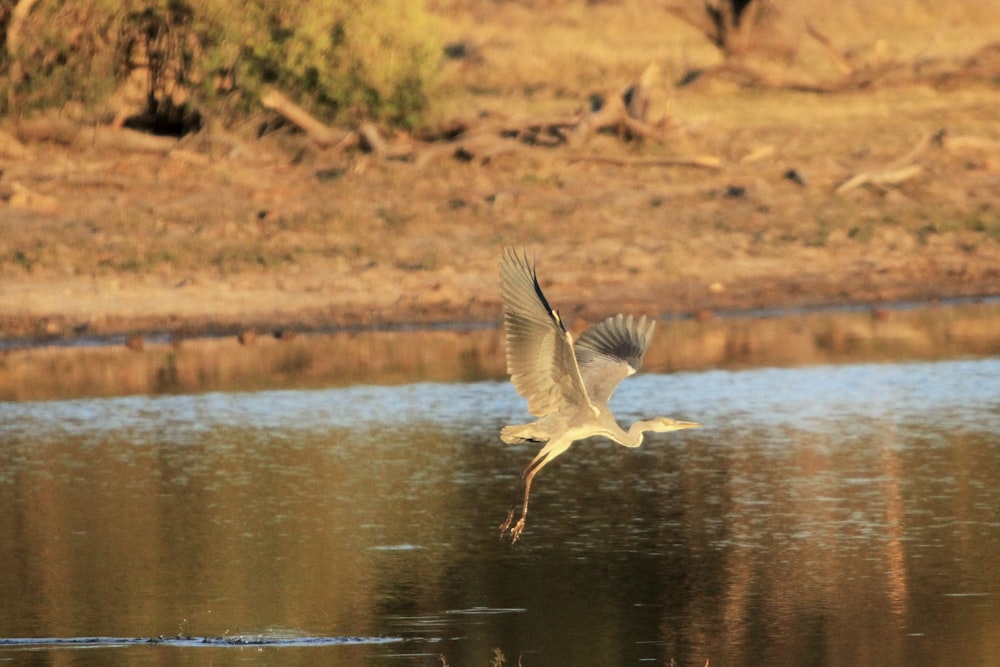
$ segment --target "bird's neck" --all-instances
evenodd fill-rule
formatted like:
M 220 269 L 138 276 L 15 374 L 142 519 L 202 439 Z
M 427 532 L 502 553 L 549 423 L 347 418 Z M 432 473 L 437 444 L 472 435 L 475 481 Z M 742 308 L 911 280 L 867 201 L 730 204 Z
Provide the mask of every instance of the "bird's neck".
M 622 430 L 621 435 L 621 444 L 630 447 L 638 447 L 642 444 L 644 436 L 644 432 L 651 429 L 649 422 L 645 420 L 640 420 L 632 424 L 627 431 Z
M 621 427 L 609 412 L 604 412 L 601 416 L 600 422 L 607 431 L 603 434 L 610 439 L 624 446 L 632 448 L 638 447 L 642 444 L 645 431 L 656 430 L 656 424 L 655 420 L 640 420 L 631 424 L 627 431 Z

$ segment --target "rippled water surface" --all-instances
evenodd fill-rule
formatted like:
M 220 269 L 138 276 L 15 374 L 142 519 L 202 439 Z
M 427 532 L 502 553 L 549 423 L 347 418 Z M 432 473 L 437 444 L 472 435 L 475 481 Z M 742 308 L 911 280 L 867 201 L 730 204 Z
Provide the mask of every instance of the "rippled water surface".
M 474 383 L 0 404 L 0 662 L 82 664 L 490 665 L 500 650 L 510 665 L 797 665 L 984 665 L 1000 656 L 1000 359 L 965 361 L 636 376 L 623 384 L 612 401 L 621 422 L 661 414 L 701 421 L 705 429 L 653 436 L 637 451 L 596 440 L 577 445 L 538 476 L 527 528 L 516 547 L 499 540 L 497 532 L 532 447 L 502 445 L 498 427 L 527 418 L 523 403 L 507 383 Z

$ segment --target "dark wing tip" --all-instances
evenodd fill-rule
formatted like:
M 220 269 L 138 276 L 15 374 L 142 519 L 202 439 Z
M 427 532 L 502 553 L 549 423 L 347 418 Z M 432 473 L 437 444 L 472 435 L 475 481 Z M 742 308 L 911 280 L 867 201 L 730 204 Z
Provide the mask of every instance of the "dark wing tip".
M 522 248 L 520 253 L 512 246 L 506 246 L 504 250 L 504 262 L 513 264 L 521 268 L 529 278 L 535 293 L 539 301 L 553 320 L 557 323 L 561 330 L 565 333 L 566 329 L 564 324 L 556 310 L 552 308 L 542 290 L 538 281 L 534 254 L 529 262 L 526 248 Z
M 656 320 L 648 320 L 644 315 L 637 322 L 633 316 L 619 314 L 608 318 L 587 330 L 577 342 L 578 354 L 582 354 L 588 362 L 594 354 L 626 362 L 635 372 L 640 369 L 644 355 L 651 341 Z

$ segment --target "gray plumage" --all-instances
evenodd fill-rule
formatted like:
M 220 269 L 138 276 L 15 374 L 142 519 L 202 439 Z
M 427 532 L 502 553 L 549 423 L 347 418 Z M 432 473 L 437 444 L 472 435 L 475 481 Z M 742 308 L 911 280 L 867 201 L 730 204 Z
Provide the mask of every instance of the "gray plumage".
M 557 312 L 550 306 L 539 285 L 533 263 L 510 247 L 506 248 L 501 261 L 501 290 L 503 299 L 507 370 L 516 389 L 528 401 L 528 411 L 539 419 L 527 424 L 505 426 L 501 431 L 501 439 L 508 443 L 537 442 L 546 443 L 520 476 L 523 488 L 522 513 L 515 524 L 516 502 L 501 527 L 501 535 L 509 531 L 513 542 L 519 538 L 526 520 L 531 482 L 539 470 L 578 440 L 593 436 L 602 436 L 630 448 L 641 445 L 644 431 L 664 432 L 696 427 L 700 424 L 661 417 L 636 422 L 626 432 L 617 423 L 606 403 L 622 379 L 638 371 L 652 338 L 655 322 L 616 314 L 584 331 L 575 345 Z

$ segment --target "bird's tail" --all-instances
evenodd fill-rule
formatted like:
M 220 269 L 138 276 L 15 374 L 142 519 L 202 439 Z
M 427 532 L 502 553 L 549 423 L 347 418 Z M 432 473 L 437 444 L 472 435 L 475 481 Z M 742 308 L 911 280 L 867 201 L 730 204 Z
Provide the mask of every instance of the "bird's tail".
M 547 441 L 548 438 L 541 437 L 533 428 L 533 424 L 505 425 L 500 432 L 500 437 L 502 441 L 508 444 L 538 443 Z

